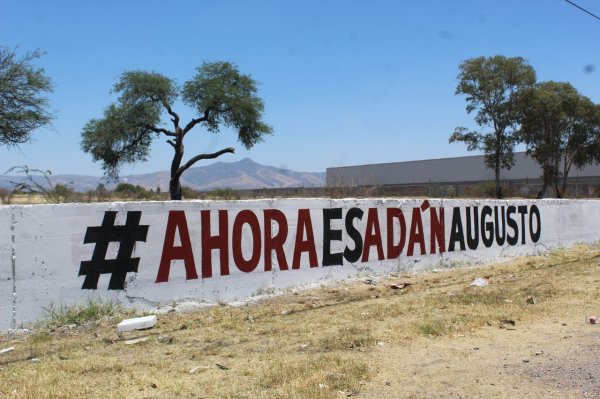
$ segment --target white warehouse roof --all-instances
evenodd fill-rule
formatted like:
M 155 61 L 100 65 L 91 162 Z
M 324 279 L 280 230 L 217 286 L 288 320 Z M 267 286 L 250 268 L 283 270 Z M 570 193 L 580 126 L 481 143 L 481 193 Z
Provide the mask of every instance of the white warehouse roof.
M 419 184 L 426 183 L 446 183 L 473 182 L 494 180 L 494 171 L 486 167 L 483 155 L 412 161 L 339 167 L 327 168 L 326 175 L 326 183 L 327 187 L 346 186 Z M 541 170 L 538 164 L 523 152 L 516 152 L 514 156 L 515 164 L 510 170 L 501 169 L 501 180 L 514 180 L 539 179 L 541 175 Z M 600 177 L 600 165 L 590 164 L 580 170 L 572 166 L 568 178 L 585 177 Z

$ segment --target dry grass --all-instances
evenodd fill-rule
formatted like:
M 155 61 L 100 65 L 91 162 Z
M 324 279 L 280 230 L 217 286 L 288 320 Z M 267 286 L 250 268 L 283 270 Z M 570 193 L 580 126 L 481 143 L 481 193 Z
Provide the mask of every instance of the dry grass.
M 58 326 L 54 323 L 26 335 L 2 336 L 1 348 L 13 346 L 15 351 L 0 356 L 0 397 L 25 398 L 340 398 L 368 391 L 370 382 L 385 365 L 379 362 L 378 349 L 416 344 L 425 338 L 435 340 L 458 335 L 470 335 L 487 328 L 503 328 L 513 323 L 526 324 L 551 315 L 558 316 L 571 312 L 574 302 L 582 309 L 592 309 L 597 299 L 600 245 L 558 250 L 544 256 L 526 258 L 477 269 L 463 269 L 412 276 L 397 276 L 371 285 L 355 282 L 277 297 L 242 307 L 218 306 L 193 313 L 160 315 L 158 326 L 148 331 L 130 332 L 119 338 L 115 328 L 120 318 L 102 318 L 98 327 L 91 329 Z M 468 286 L 473 279 L 485 275 L 491 276 L 492 285 L 478 288 Z M 408 281 L 413 284 L 403 289 L 391 289 L 390 282 Z M 135 344 L 127 344 L 133 338 L 148 338 Z

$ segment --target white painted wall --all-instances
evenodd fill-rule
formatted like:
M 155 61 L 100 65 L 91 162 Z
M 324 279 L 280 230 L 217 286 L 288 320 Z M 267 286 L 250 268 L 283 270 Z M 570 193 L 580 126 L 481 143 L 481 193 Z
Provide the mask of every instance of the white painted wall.
M 11 217 L 12 211 L 7 207 L 0 207 L 0 329 L 6 329 L 12 325 L 13 317 L 13 295 L 14 289 L 13 285 L 14 281 L 12 267 L 12 255 L 11 222 Z
M 208 302 L 240 300 L 270 290 L 280 290 L 309 284 L 343 279 L 355 276 L 384 274 L 400 270 L 411 272 L 433 267 L 455 266 L 463 262 L 485 262 L 518 255 L 529 254 L 576 242 L 600 241 L 600 201 L 548 200 L 534 201 L 524 200 L 488 201 L 464 200 L 428 200 L 429 205 L 439 214 L 440 208 L 444 209 L 445 252 L 430 254 L 431 208 L 421 211 L 424 200 L 408 199 L 288 199 L 284 200 L 162 202 L 12 206 L 0 206 L 0 329 L 14 328 L 43 317 L 44 308 L 83 302 L 88 298 L 116 299 L 129 306 L 150 307 L 175 301 L 191 300 Z M 117 211 L 115 226 L 125 224 L 128 211 L 141 211 L 140 225 L 148 225 L 146 241 L 137 242 L 132 256 L 140 258 L 138 273 L 127 273 L 124 290 L 108 290 L 110 275 L 100 275 L 96 289 L 81 289 L 85 276 L 79 276 L 81 261 L 90 261 L 95 245 L 83 243 L 88 227 L 101 225 L 106 211 Z M 466 235 L 466 211 L 477 207 L 480 215 L 485 206 L 507 211 L 510 206 L 540 209 L 541 229 L 539 241 L 535 244 L 528 233 L 525 244 L 521 243 L 521 235 L 516 245 L 494 243 L 486 248 L 481 238 L 477 250 L 461 250 L 457 240 L 454 251 L 448 251 L 452 233 L 454 209 L 461 214 L 461 224 Z M 345 218 L 352 207 L 365 212 L 361 220 L 353 219 L 353 226 L 365 242 L 369 209 L 376 209 L 384 253 L 386 259 L 378 260 L 376 244 L 370 248 L 368 261 L 350 262 L 343 258 L 343 265 L 323 266 L 324 240 L 323 209 L 341 208 L 342 219 L 332 219 L 329 230 L 340 231 L 341 240 L 331 240 L 331 254 L 354 249 L 355 244 L 345 226 Z M 187 280 L 183 260 L 172 260 L 168 282 L 156 283 L 169 217 L 171 211 L 183 211 L 187 222 L 195 268 L 199 278 Z M 220 276 L 218 251 L 213 251 L 213 277 L 202 278 L 202 244 L 201 211 L 211 211 L 211 234 L 218 234 L 218 210 L 226 210 L 228 217 L 228 251 L 230 275 Z M 265 272 L 264 210 L 280 210 L 287 218 L 288 234 L 283 247 L 290 270 L 280 270 L 275 253 L 271 254 L 273 269 Z M 236 217 L 242 210 L 246 215 L 256 215 L 261 235 L 261 257 L 253 272 L 242 272 L 234 262 L 232 246 L 240 244 L 243 258 L 247 261 L 252 255 L 252 235 L 248 223 L 242 226 L 241 243 L 234 241 L 232 232 Z M 298 269 L 292 269 L 299 209 L 309 209 L 318 266 L 310 268 L 307 252 L 303 254 Z M 406 224 L 406 242 L 400 256 L 388 260 L 386 212 L 388 208 L 402 210 Z M 413 213 L 419 213 L 422 227 L 413 231 L 414 254 L 407 256 Z M 107 259 L 115 259 L 120 245 L 114 243 L 109 245 Z M 168 245 L 180 247 L 180 231 Z M 422 255 L 418 241 L 420 232 L 427 251 Z M 521 214 L 515 213 L 511 218 L 520 224 Z M 277 231 L 277 223 L 272 222 L 274 235 Z M 398 233 L 399 225 L 396 221 L 393 230 Z M 493 221 L 493 216 L 486 216 L 486 222 Z M 371 229 L 375 242 L 377 234 Z

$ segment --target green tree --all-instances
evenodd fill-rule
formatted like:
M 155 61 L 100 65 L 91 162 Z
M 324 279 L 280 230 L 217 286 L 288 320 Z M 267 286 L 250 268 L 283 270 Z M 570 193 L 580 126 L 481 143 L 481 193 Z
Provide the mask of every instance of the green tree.
M 170 172 L 169 190 L 171 199 L 182 200 L 180 177 L 189 168 L 200 160 L 215 158 L 226 153 L 233 153 L 234 149 L 230 147 L 210 154 L 198 154 L 183 162 L 184 150 L 184 138 L 197 125 L 203 126 L 207 131 L 215 133 L 222 127 L 231 127 L 237 131 L 238 140 L 248 149 L 263 139 L 264 135 L 272 133 L 272 129 L 261 120 L 264 107 L 263 102 L 257 95 L 256 82 L 248 75 L 241 74 L 235 65 L 228 62 L 205 62 L 198 68 L 195 76 L 180 87 L 172 80 L 155 72 L 135 71 L 123 73 L 114 87 L 114 92 L 120 94 L 117 104 L 110 105 L 105 111 L 103 119 L 92 119 L 84 127 L 82 133 L 82 147 L 85 152 L 90 153 L 95 161 L 101 161 L 106 175 L 116 180 L 121 164 L 147 160 L 152 140 L 160 136 L 166 136 L 174 151 Z M 172 108 L 180 95 L 185 104 L 195 109 L 196 115 L 186 125 L 180 124 L 180 116 Z M 172 129 L 161 126 L 160 122 L 165 113 L 170 119 Z
M 590 153 L 592 158 L 591 160 L 596 163 L 600 163 L 600 134 L 598 133 L 597 133 L 593 135 L 592 144 L 590 149 Z M 600 104 L 596 104 L 595 107 L 595 115 L 600 118 Z
M 89 193 L 90 203 L 92 198 L 95 196 L 98 201 L 103 201 L 107 200 L 110 196 L 110 192 L 109 191 L 103 183 L 99 183 L 96 188 L 96 189 L 90 191 Z
M 139 199 L 148 199 L 154 197 L 154 193 L 152 189 L 148 190 L 140 185 L 135 185 L 128 183 L 123 182 L 118 184 L 115 188 L 113 192 L 117 195 L 121 197 Z
M 542 82 L 526 92 L 522 99 L 522 113 L 520 135 L 521 139 L 527 146 L 527 153 L 541 166 L 543 184 L 538 194 L 538 198 L 542 198 L 548 185 L 554 185 L 556 198 L 563 198 L 566 192 L 568 175 L 572 167 L 581 168 L 598 156 L 594 145 L 600 137 L 600 110 L 590 99 L 581 95 L 570 83 L 554 82 Z
M 10 50 L 4 47 L 0 47 L 0 145 L 14 146 L 28 142 L 31 136 L 32 131 L 51 122 L 54 116 L 49 111 L 48 101 L 44 94 L 52 92 L 51 80 L 46 76 L 44 69 L 33 66 L 34 61 L 43 54 L 38 50 L 19 57 L 14 50 Z
M 476 112 L 475 121 L 486 132 L 470 131 L 464 127 L 457 127 L 448 142 L 465 142 L 469 151 L 478 150 L 484 151 L 485 165 L 495 171 L 496 198 L 503 198 L 502 189 L 500 183 L 500 169 L 510 169 L 514 164 L 514 149 L 517 139 L 515 134 L 518 128 L 519 111 L 518 107 L 521 92 L 535 84 L 536 77 L 534 69 L 521 57 L 510 58 L 498 56 L 472 58 L 461 63 L 459 67 L 458 84 L 455 94 L 466 94 L 467 107 L 467 113 Z
M 72 198 L 75 193 L 74 190 L 66 185 L 62 184 L 56 184 L 53 189 L 51 193 L 53 197 L 55 202 L 59 203 L 64 201 L 65 202 L 71 201 Z
M 106 187 L 103 183 L 99 183 L 95 190 L 94 191 L 97 196 L 105 198 L 109 193 Z

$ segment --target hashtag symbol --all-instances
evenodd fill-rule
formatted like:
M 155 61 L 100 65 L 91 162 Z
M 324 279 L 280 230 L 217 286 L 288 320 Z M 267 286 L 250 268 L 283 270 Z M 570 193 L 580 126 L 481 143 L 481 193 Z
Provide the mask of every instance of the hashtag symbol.
M 85 275 L 82 289 L 96 289 L 100 274 L 111 274 L 108 290 L 123 290 L 126 276 L 128 272 L 137 272 L 140 258 L 131 258 L 136 242 L 141 241 L 145 242 L 149 225 L 139 225 L 141 217 L 141 211 L 128 211 L 125 225 L 115 225 L 117 211 L 106 211 L 101 226 L 88 227 L 84 239 L 84 244 L 91 243 L 96 244 L 90 261 L 82 261 L 80 265 L 79 276 Z M 116 259 L 106 259 L 109 242 L 119 242 L 119 249 Z

